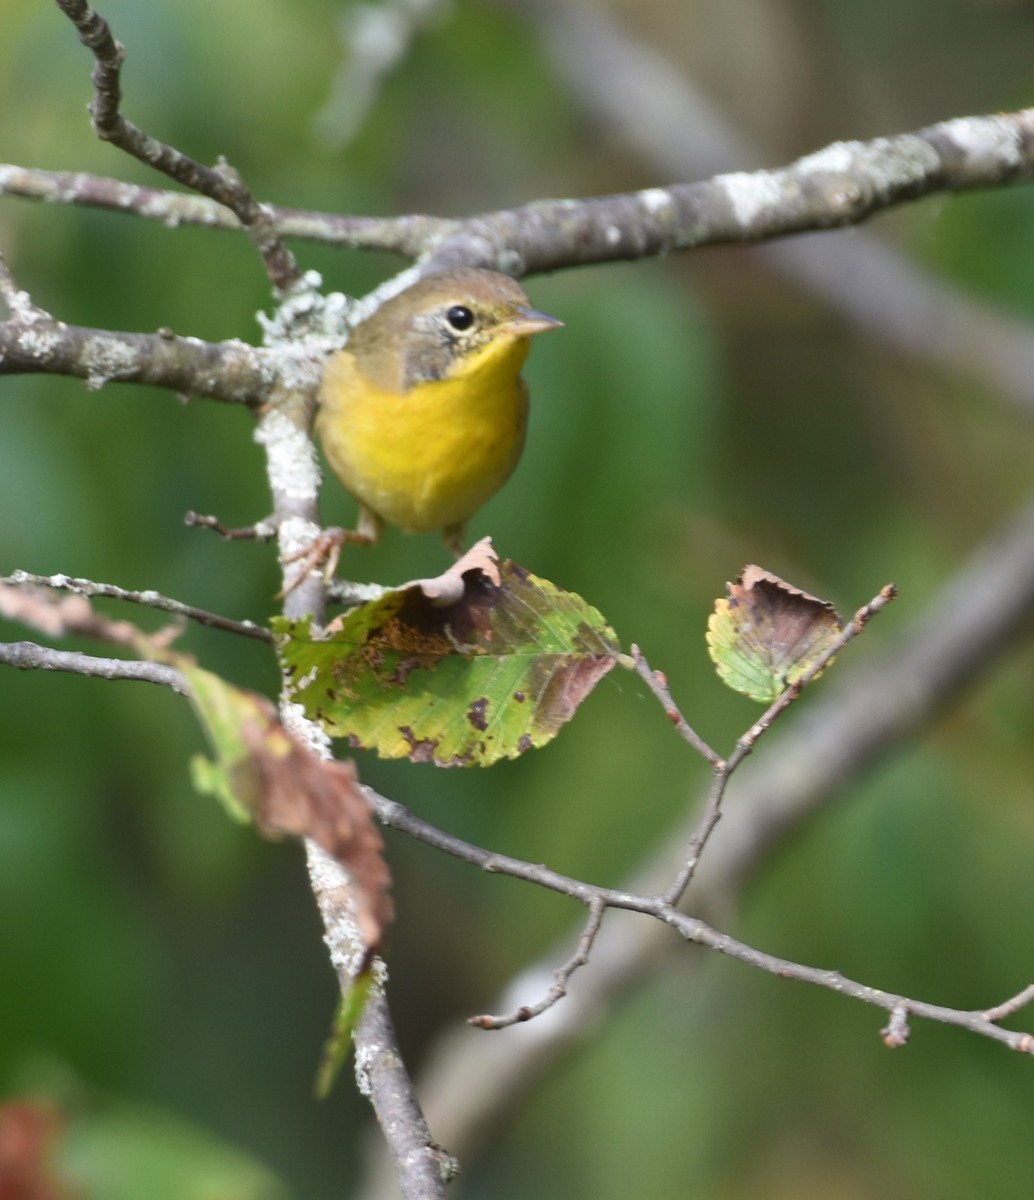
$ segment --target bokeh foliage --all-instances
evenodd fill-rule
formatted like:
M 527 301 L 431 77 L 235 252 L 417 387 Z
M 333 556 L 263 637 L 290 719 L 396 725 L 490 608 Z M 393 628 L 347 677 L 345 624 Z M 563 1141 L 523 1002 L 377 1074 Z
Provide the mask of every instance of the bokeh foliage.
M 703 640 L 708 611 L 727 581 L 753 560 L 850 611 L 892 578 L 903 598 L 849 653 L 864 657 L 907 624 L 969 549 L 999 523 L 1030 487 L 1030 431 L 980 382 L 947 376 L 867 338 L 741 250 L 711 251 L 655 263 L 592 268 L 528 282 L 534 301 L 568 326 L 531 355 L 533 421 L 522 467 L 473 524 L 504 554 L 596 605 L 625 642 L 639 641 L 705 737 L 728 746 L 757 711 L 714 679 Z M 191 790 L 186 767 L 202 736 L 181 700 L 143 685 L 6 673 L 0 690 L 0 1090 L 46 1091 L 122 1126 L 139 1151 L 183 1144 L 181 1121 L 263 1163 L 308 1200 L 346 1195 L 366 1110 L 347 1086 L 317 1105 L 310 1087 L 336 994 L 297 848 L 264 846 Z M 956 1031 L 919 1027 L 906 1051 L 884 1050 L 875 1016 L 838 999 L 717 962 L 687 981 L 677 969 L 646 987 L 550 1079 L 463 1186 L 466 1197 L 900 1197 L 940 1200 L 1029 1195 L 1034 1067 Z M 339 62 L 334 34 L 343 5 L 326 0 L 111 1 L 101 8 L 129 49 L 126 112 L 201 160 L 227 154 L 261 197 L 292 205 L 358 212 L 471 212 L 545 195 L 582 194 L 659 182 L 628 147 L 577 109 L 530 31 L 493 6 L 460 0 L 390 79 L 356 140 L 333 150 L 313 132 Z M 1020 644 L 931 730 L 874 771 L 777 856 L 745 897 L 736 926 L 763 947 L 947 1004 L 986 1006 L 1030 981 L 1034 839 L 1031 645 Z M 244 412 L 128 386 L 90 394 L 76 381 L 25 377 L 0 381 L 0 567 L 82 575 L 162 592 L 236 616 L 264 619 L 276 610 L 273 551 L 182 528 L 188 508 L 240 525 L 267 511 L 261 459 Z M 892 133 L 965 112 L 1010 108 L 1031 94 L 1030 6 L 974 0 L 650 2 L 617 12 L 697 79 L 776 164 L 838 138 Z M 363 778 L 461 836 L 601 882 L 617 882 L 699 791 L 705 774 L 629 677 L 609 677 L 552 747 L 483 774 L 359 759 Z M 21 284 L 60 318 L 94 325 L 256 339 L 255 311 L 269 303 L 261 272 L 243 238 L 2 199 L 0 244 Z M 497 988 L 578 916 L 560 899 L 489 877 L 390 836 L 399 917 L 389 954 L 401 1040 L 414 1059 L 439 1027 L 487 1007 Z M 48 0 L 5 0 L 0 18 L 0 160 L 156 182 L 141 167 L 93 140 L 85 114 L 90 60 Z M 1021 316 L 1034 317 L 1034 192 L 932 199 L 873 227 L 930 270 Z M 270 695 L 279 683 L 271 655 L 259 645 L 193 629 L 185 642 L 207 668 Z M 438 540 L 390 534 L 382 546 L 345 557 L 355 575 L 397 583 L 443 566 Z M 390 260 L 301 246 L 298 254 L 334 287 L 360 293 L 394 267 Z M 347 522 L 351 503 L 331 484 L 324 517 Z

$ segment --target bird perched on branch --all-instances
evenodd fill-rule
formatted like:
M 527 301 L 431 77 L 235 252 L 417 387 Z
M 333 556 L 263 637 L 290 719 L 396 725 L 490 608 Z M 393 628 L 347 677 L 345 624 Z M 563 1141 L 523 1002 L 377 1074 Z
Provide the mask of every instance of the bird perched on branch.
M 446 545 L 458 556 L 462 553 L 468 519 L 507 481 L 521 456 L 527 424 L 528 392 L 520 373 L 534 335 L 560 326 L 562 322 L 531 307 L 527 294 L 513 279 L 495 272 L 468 267 L 426 276 L 384 304 L 352 330 L 347 346 L 329 358 L 322 379 L 316 425 L 330 467 L 360 505 L 357 529 L 344 534 L 345 540 L 368 543 L 378 540 L 385 521 L 409 533 L 442 530 Z

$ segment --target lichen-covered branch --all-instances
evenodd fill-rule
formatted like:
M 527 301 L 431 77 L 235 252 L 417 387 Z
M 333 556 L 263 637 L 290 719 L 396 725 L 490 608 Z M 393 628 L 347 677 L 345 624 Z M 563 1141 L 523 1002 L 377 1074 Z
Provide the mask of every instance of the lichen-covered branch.
M 113 331 L 65 324 L 37 309 L 17 311 L 0 288 L 0 298 L 7 301 L 13 315 L 0 322 L 0 375 L 39 373 L 64 375 L 84 379 L 88 387 L 98 389 L 110 382 L 134 382 L 166 388 L 187 395 L 257 406 L 268 399 L 277 373 L 273 354 L 236 340 L 219 343 L 209 343 L 163 331 L 151 334 Z
M 284 356 L 234 340 L 216 344 L 162 330 L 153 334 L 122 332 L 67 325 L 36 305 L 26 291 L 20 290 L 0 255 L 0 310 L 7 309 L 7 318 L 0 321 L 0 375 L 39 373 L 59 374 L 84 379 L 89 388 L 98 389 L 110 382 L 136 382 L 170 389 L 183 394 L 257 406 L 268 400 L 283 369 Z M 315 386 L 315 369 L 311 370 L 311 384 Z
M 634 193 L 581 200 L 547 200 L 469 220 L 460 232 L 435 248 L 434 261 L 443 265 L 471 263 L 502 268 L 519 275 L 587 263 L 643 258 L 706 245 L 758 242 L 797 233 L 855 225 L 880 211 L 928 194 L 1002 185 L 1034 176 L 1034 108 L 1014 113 L 949 120 L 916 132 L 864 141 L 837 142 L 778 170 L 730 173 L 702 182 L 650 188 Z
M 707 181 L 679 183 L 628 193 L 577 199 L 546 200 L 456 221 L 420 216 L 378 220 L 268 207 L 271 225 L 278 233 L 348 246 L 395 251 L 408 258 L 423 257 L 436 266 L 484 265 L 519 276 L 577 265 L 645 258 L 705 245 L 757 242 L 860 223 L 878 212 L 927 195 L 976 188 L 998 187 L 1034 177 L 1034 108 L 1011 113 L 952 119 L 916 132 L 872 140 L 835 143 L 780 169 L 724 174 Z M 0 167 L 0 193 L 96 205 L 162 220 L 232 228 L 234 223 L 196 199 L 138 188 L 91 176 L 50 174 L 10 165 Z
M 907 354 L 981 380 L 1029 415 L 1034 409 L 1034 334 L 1029 323 L 969 293 L 913 261 L 899 249 L 865 230 L 848 237 L 792 238 L 757 246 L 754 260 L 817 297 L 861 331 Z M 557 5 L 547 0 L 506 0 L 507 4 L 536 25 L 559 78 L 590 118 L 622 142 L 654 178 L 701 179 L 732 170 L 743 170 L 764 161 L 764 155 L 692 79 L 660 50 L 639 39 L 600 5 L 574 0 Z M 994 159 L 995 147 L 985 148 Z

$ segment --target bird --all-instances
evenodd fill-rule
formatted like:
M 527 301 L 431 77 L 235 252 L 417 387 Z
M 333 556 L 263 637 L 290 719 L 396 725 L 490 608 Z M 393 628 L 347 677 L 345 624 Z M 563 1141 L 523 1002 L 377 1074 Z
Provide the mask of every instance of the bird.
M 329 467 L 360 506 L 356 529 L 343 532 L 343 540 L 367 544 L 379 541 L 385 522 L 408 533 L 441 532 L 447 548 L 458 558 L 463 552 L 468 521 L 508 480 L 523 453 L 528 417 L 528 389 L 520 373 L 533 336 L 560 327 L 563 322 L 534 308 L 521 286 L 509 276 L 481 268 L 459 268 L 428 274 L 387 301 L 352 330 L 346 346 L 329 357 L 322 373 L 315 424 Z

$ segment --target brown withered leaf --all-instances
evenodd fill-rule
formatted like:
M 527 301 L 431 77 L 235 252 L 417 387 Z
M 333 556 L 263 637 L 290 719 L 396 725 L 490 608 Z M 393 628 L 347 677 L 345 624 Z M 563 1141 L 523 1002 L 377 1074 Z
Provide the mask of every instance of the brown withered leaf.
M 245 722 L 242 732 L 259 773 L 262 799 L 254 818 L 258 828 L 268 836 L 289 835 L 312 839 L 346 868 L 357 889 L 356 917 L 364 943 L 373 953 L 379 949 L 386 926 L 393 919 L 389 869 L 383 856 L 384 842 L 360 787 L 357 770 L 353 760 L 322 760 L 291 736 L 272 715 L 264 730 L 252 722 Z
M 355 765 L 350 761 L 324 761 L 284 728 L 272 703 L 262 695 L 233 687 L 209 672 L 182 663 L 197 711 L 219 760 L 215 763 L 195 763 L 195 784 L 203 791 L 218 795 L 236 814 L 248 817 L 266 837 L 293 836 L 312 839 L 344 866 L 354 886 L 355 917 L 368 955 L 377 952 L 393 914 L 389 870 L 383 855 L 383 841 L 361 789 Z
M 464 577 L 471 572 L 478 572 L 495 586 L 499 586 L 501 579 L 498 556 L 494 550 L 490 537 L 485 537 L 473 545 L 466 553 L 439 576 L 421 579 L 402 584 L 398 590 L 418 588 L 429 601 L 436 606 L 443 607 L 454 604 L 462 599 L 466 585 Z
M 844 625 L 831 604 L 787 583 L 776 575 L 750 564 L 735 582 L 728 584 L 728 599 L 718 599 L 708 624 L 707 641 L 719 675 L 729 686 L 761 702 L 770 703 L 789 685 L 809 671 L 835 643 Z

